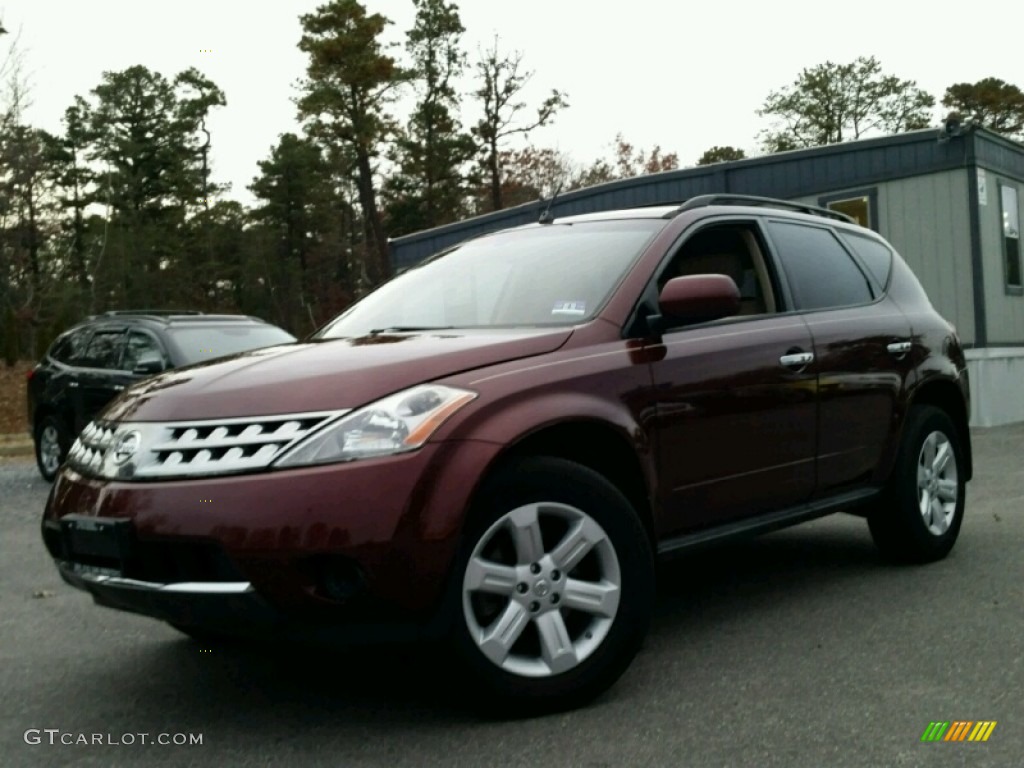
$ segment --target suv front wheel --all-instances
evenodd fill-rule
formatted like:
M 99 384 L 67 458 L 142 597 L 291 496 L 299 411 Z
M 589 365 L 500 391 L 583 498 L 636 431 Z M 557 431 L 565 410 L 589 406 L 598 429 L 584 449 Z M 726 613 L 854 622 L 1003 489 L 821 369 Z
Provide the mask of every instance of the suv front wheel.
M 471 517 L 455 581 L 459 599 L 454 630 L 456 648 L 471 673 L 468 677 L 484 690 L 485 698 L 500 707 L 531 711 L 559 709 L 580 704 L 604 691 L 623 673 L 638 650 L 648 627 L 653 604 L 654 568 L 648 536 L 631 504 L 613 484 L 589 468 L 561 459 L 540 457 L 523 460 L 506 468 L 487 482 Z
M 43 478 L 49 482 L 53 481 L 70 448 L 70 441 L 65 430 L 58 419 L 51 415 L 41 419 L 36 427 L 35 436 L 35 452 L 38 468 Z
M 952 421 L 945 412 L 932 406 L 914 406 L 909 413 L 903 439 L 892 477 L 881 505 L 868 518 L 871 534 L 876 544 L 886 558 L 896 562 L 915 563 L 931 562 L 945 557 L 955 544 L 963 518 L 965 498 L 964 464 L 960 438 Z

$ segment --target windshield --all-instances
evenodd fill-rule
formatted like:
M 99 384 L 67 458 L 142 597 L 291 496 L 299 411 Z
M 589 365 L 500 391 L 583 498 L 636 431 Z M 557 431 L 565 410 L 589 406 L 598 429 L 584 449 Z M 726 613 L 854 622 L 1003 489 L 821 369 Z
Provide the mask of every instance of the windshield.
M 363 299 L 315 335 L 320 338 L 359 337 L 374 331 L 571 325 L 593 318 L 648 242 L 667 223 L 659 219 L 633 219 L 553 225 L 505 232 L 472 240 L 403 273 Z
M 172 328 L 168 330 L 168 335 L 176 346 L 185 365 L 265 347 L 293 342 L 296 338 L 277 326 L 249 324 L 219 324 L 194 327 Z

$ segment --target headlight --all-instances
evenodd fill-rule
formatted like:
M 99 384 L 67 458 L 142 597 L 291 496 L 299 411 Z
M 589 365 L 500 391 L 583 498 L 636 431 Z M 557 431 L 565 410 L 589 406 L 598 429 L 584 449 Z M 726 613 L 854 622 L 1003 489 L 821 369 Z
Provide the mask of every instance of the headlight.
M 416 449 L 422 446 L 447 418 L 477 397 L 475 392 L 438 385 L 421 385 L 385 398 L 351 413 L 301 443 L 274 463 L 278 467 L 292 467 L 398 454 Z

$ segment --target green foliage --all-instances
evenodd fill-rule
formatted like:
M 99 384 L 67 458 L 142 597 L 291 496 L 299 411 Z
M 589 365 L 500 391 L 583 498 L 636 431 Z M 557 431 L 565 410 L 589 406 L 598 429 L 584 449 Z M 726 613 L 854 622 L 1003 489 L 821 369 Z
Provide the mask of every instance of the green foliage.
M 1024 92 L 1017 86 L 992 76 L 973 83 L 962 82 L 951 85 L 946 90 L 942 102 L 943 106 L 953 109 L 962 115 L 987 128 L 1011 137 L 1024 137 Z
M 442 0 L 412 0 L 417 8 L 415 24 L 408 32 L 406 48 L 413 63 L 405 78 L 415 87 L 417 101 L 406 127 L 399 129 L 394 145 L 393 158 L 398 167 L 395 173 L 389 175 L 383 189 L 388 215 L 389 231 L 395 236 L 458 220 L 466 214 L 466 176 L 464 168 L 477 151 L 472 135 L 462 131 L 458 118 L 460 99 L 453 82 L 465 71 L 466 58 L 459 45 L 464 31 L 456 5 Z
M 118 72 L 104 72 L 102 83 L 92 91 L 96 103 L 87 107 L 81 104 L 66 123 L 70 130 L 73 120 L 82 120 L 81 135 L 87 143 L 86 156 L 97 168 L 94 199 L 107 207 L 110 212 L 101 249 L 92 264 L 95 311 L 111 304 L 161 306 L 172 305 L 210 254 L 188 248 L 189 228 L 197 223 L 191 220 L 218 191 L 207 187 L 201 168 L 203 138 L 199 134 L 210 109 L 227 104 L 223 92 L 197 71 L 189 68 L 171 80 L 140 65 Z
M 261 174 L 249 187 L 262 203 L 249 216 L 261 229 L 262 247 L 274 257 L 265 262 L 260 273 L 274 289 L 299 300 L 271 308 L 285 326 L 310 330 L 330 314 L 340 308 L 330 284 L 337 279 L 348 279 L 347 263 L 339 269 L 338 255 L 345 247 L 341 236 L 356 217 L 332 182 L 331 165 L 318 144 L 308 137 L 284 134 L 268 159 L 259 163 Z M 310 313 L 322 320 L 310 321 Z
M 697 161 L 698 166 L 708 165 L 744 159 L 746 155 L 743 149 L 730 146 L 718 146 L 716 145 L 705 151 Z
M 97 103 L 87 113 L 89 122 L 86 134 L 92 142 L 89 157 L 106 167 L 97 180 L 106 191 L 104 199 L 117 213 L 127 216 L 157 218 L 168 210 L 179 214 L 199 207 L 203 191 L 203 180 L 200 167 L 200 126 L 212 107 L 226 105 L 226 100 L 221 90 L 193 69 L 182 72 L 171 81 L 141 66 L 134 66 L 120 72 L 105 72 L 102 83 L 92 91 Z
M 303 34 L 298 47 L 310 57 L 302 95 L 298 101 L 299 113 L 313 135 L 328 145 L 346 147 L 353 156 L 360 204 L 372 248 L 372 257 L 364 266 L 371 283 L 375 284 L 391 276 L 391 265 L 387 238 L 377 200 L 377 185 L 374 165 L 384 142 L 392 131 L 392 120 L 387 110 L 404 75 L 380 37 L 390 22 L 380 14 L 368 14 L 364 6 L 355 0 L 332 0 L 300 18 Z
M 837 64 L 830 61 L 802 71 L 791 86 L 770 93 L 757 114 L 774 119 L 774 126 L 762 133 L 764 148 L 771 152 L 836 143 L 880 132 L 886 134 L 927 127 L 934 98 L 917 87 L 914 81 L 900 79 L 882 72 L 880 63 L 873 57 L 859 57 L 849 64 Z
M 48 149 L 53 140 L 46 132 L 15 122 L 0 133 L 0 272 L 4 277 L 4 285 L 0 290 L 1 308 L 5 307 L 13 313 L 8 316 L 8 332 L 12 338 L 4 342 L 7 349 L 30 355 L 35 351 L 39 312 L 44 302 L 45 290 L 51 283 L 55 266 L 48 247 L 53 237 L 53 204 L 47 176 Z
M 84 291 L 89 285 L 89 274 L 87 262 L 85 211 L 96 200 L 95 183 L 96 174 L 86 161 L 93 137 L 89 127 L 90 107 L 84 99 L 76 96 L 73 104 L 65 112 L 63 120 L 64 134 L 51 140 L 48 147 L 49 157 L 48 174 L 53 183 L 54 193 L 59 207 L 65 216 L 70 215 L 70 219 L 63 219 L 61 223 L 61 233 L 68 242 L 72 277 Z

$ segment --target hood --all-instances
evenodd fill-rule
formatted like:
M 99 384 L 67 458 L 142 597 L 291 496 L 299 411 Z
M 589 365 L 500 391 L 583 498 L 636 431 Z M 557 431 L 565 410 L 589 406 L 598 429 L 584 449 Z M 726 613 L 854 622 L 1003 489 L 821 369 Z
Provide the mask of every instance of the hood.
M 123 421 L 165 421 L 196 420 L 323 411 L 358 407 L 397 391 L 422 383 L 473 369 L 555 351 L 572 335 L 572 328 L 471 331 L 446 331 L 438 333 L 404 333 L 309 341 L 252 351 L 209 363 L 172 370 L 130 387 L 104 411 L 102 418 Z

